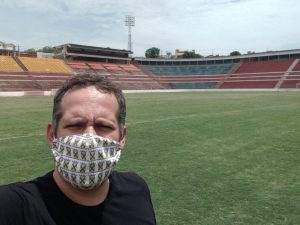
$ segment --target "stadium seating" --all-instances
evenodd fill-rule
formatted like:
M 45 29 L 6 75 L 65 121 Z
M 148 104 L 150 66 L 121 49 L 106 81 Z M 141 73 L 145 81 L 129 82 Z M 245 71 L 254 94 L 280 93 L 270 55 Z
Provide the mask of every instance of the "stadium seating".
M 20 73 L 0 74 L 0 91 L 44 91 L 53 89 L 58 88 L 70 75 L 68 74 L 40 73 L 18 72 Z
M 199 82 L 201 83 L 194 82 L 188 83 L 184 82 L 182 83 L 166 83 L 166 86 L 167 84 L 169 88 L 174 89 L 205 89 L 214 88 L 216 87 L 218 83 L 216 82 Z
M 17 63 L 14 59 L 13 57 L 7 56 L 0 56 L 0 71 L 11 71 L 20 72 L 24 71 L 22 69 Z
M 280 86 L 280 88 L 300 88 L 300 70 L 299 72 L 293 71 L 294 72 L 289 72 L 285 78 L 282 82 Z
M 289 75 L 289 71 L 291 67 L 293 67 L 294 60 L 276 60 L 272 61 L 268 61 L 248 62 L 242 62 L 237 69 L 220 84 L 219 88 L 224 89 L 230 88 L 234 89 L 235 88 L 287 88 L 296 87 L 296 84 L 291 81 Z
M 243 81 L 237 80 L 239 81 L 228 81 L 224 82 L 220 88 L 225 89 L 231 89 L 242 88 L 240 89 L 249 88 L 274 88 L 278 81 L 279 80 L 251 80 Z
M 142 73 L 140 69 L 134 65 L 132 64 L 123 64 L 105 63 L 101 62 L 75 61 L 67 61 L 66 63 L 74 70 L 78 72 L 79 71 L 91 70 L 99 74 L 104 75 L 122 75 L 137 74 L 137 75 Z
M 202 65 L 182 65 L 178 66 L 162 65 L 140 65 L 140 67 L 152 74 L 160 76 L 178 76 L 187 75 L 185 76 L 194 75 L 215 75 L 226 74 L 237 64 L 231 63 L 227 63 L 229 64 L 224 64 Z
M 54 88 L 58 88 L 62 83 L 66 79 L 74 72 L 82 72 L 91 71 L 94 73 L 105 76 L 123 89 L 205 89 L 218 88 L 222 89 L 249 88 L 300 88 L 300 62 L 298 59 L 294 60 L 285 60 L 263 61 L 220 64 L 194 65 L 140 65 L 130 64 L 110 63 L 91 61 L 64 61 L 56 59 L 45 59 L 25 57 L 18 57 L 0 56 L 0 91 L 40 91 L 50 90 Z
M 255 73 L 274 72 L 283 72 L 287 70 L 291 64 L 292 64 L 293 60 L 274 60 L 272 61 L 267 61 L 247 62 L 243 62 L 241 66 L 235 71 L 236 74 L 241 73 Z
M 65 65 L 64 61 L 57 59 L 36 58 L 28 57 L 18 57 L 19 59 L 22 63 L 28 70 L 30 72 L 35 72 L 54 73 L 65 73 L 69 74 L 73 71 Z
M 226 64 L 222 64 L 202 65 L 182 65 L 178 66 L 170 65 L 139 65 L 143 71 L 153 76 L 156 76 L 156 80 L 163 84 L 168 88 L 177 89 L 199 89 L 216 88 L 221 80 L 233 69 L 236 64 L 234 63 L 230 63 Z
M 66 64 L 74 70 L 86 70 L 90 69 L 88 65 L 84 62 L 78 61 L 66 61 Z

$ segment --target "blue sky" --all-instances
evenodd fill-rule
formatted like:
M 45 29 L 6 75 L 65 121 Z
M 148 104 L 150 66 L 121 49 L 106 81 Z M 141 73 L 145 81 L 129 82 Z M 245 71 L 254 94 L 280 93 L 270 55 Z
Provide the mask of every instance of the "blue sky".
M 124 1 L 118 0 L 0 0 L 0 41 L 11 43 L 19 45 L 21 50 L 32 48 L 41 48 L 45 46 L 54 46 L 69 43 L 121 49 L 127 49 L 128 37 L 128 31 L 124 21 L 126 14 L 135 16 L 135 26 L 132 30 L 132 35 L 134 56 L 143 56 L 147 48 L 154 47 L 160 48 L 163 54 L 168 51 L 174 54 L 175 49 L 186 50 L 194 50 L 198 53 L 204 55 L 215 54 L 226 55 L 235 50 L 245 53 L 249 51 L 260 52 L 274 50 L 300 49 L 300 0 L 294 0 L 130 0 Z

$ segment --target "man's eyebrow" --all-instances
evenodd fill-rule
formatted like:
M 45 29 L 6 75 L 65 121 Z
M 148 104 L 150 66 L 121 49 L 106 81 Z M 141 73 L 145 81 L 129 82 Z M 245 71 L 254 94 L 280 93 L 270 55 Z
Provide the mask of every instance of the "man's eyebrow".
M 62 121 L 65 122 L 82 122 L 86 120 L 87 119 L 85 119 L 81 117 L 76 117 L 74 118 L 67 118 L 66 120 L 66 118 Z

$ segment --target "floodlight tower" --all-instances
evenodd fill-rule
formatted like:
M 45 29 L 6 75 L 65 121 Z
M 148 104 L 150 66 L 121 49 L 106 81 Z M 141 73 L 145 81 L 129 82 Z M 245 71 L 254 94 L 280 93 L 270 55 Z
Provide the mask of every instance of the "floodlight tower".
M 128 26 L 128 50 L 131 51 L 132 51 L 132 46 L 131 31 L 131 27 L 135 26 L 135 17 L 130 15 L 126 15 L 125 20 L 125 26 Z

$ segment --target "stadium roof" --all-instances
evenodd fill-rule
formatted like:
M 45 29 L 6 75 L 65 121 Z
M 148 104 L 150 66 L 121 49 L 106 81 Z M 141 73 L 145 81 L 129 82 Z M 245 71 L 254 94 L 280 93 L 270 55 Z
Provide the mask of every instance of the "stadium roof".
M 128 50 L 115 49 L 107 47 L 106 48 L 102 47 L 91 46 L 75 44 L 68 43 L 66 44 L 61 45 L 54 47 L 57 49 L 61 49 L 65 47 L 71 48 L 74 49 L 82 49 L 95 51 L 108 52 L 113 52 L 124 53 L 130 54 L 134 53 Z
M 242 55 L 232 56 L 220 56 L 214 57 L 194 58 L 185 58 L 183 59 L 179 58 L 175 59 L 157 58 L 149 58 L 139 57 L 135 57 L 135 60 L 140 61 L 209 61 L 236 60 L 240 60 L 252 58 L 274 57 L 287 56 L 292 55 L 296 55 L 300 56 L 300 49 L 295 49 L 293 50 L 273 51 L 271 51 L 256 53 Z
M 132 52 L 128 50 L 116 49 L 111 48 L 107 47 L 106 48 L 102 47 L 91 46 L 74 44 L 68 43 L 69 44 L 65 44 L 54 47 L 61 52 L 55 55 L 59 58 L 61 57 L 65 59 L 69 59 L 74 60 L 74 59 L 93 60 L 97 61 L 100 60 L 108 62 L 115 62 L 126 63 L 131 60 L 130 54 L 132 54 Z

